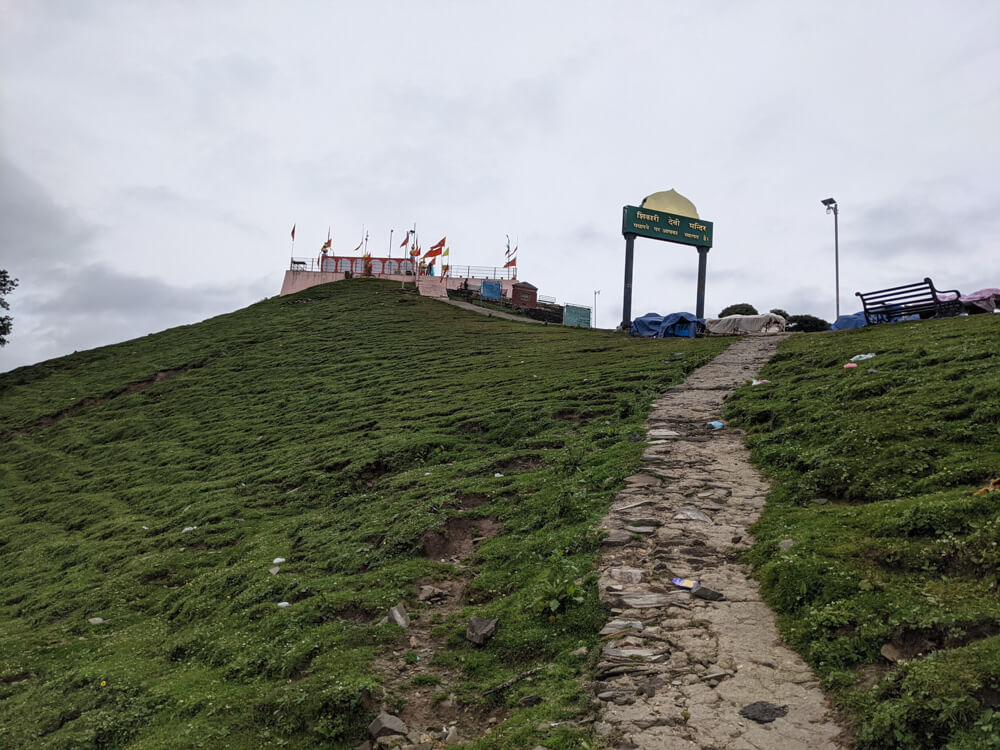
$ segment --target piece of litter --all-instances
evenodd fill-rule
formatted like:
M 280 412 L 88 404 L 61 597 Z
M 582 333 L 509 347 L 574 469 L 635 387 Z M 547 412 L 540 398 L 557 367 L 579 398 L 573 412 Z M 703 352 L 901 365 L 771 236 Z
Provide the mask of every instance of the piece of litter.
M 141 528 L 145 530 L 148 530 L 149 527 L 144 525 Z
M 430 476 L 431 474 L 431 472 L 424 472 L 424 476 Z
M 273 575 L 275 575 L 280 571 L 280 567 L 276 566 L 270 568 L 268 572 Z
M 771 381 L 764 379 L 753 379 L 751 383 L 752 386 L 755 386 L 768 383 Z
M 786 716 L 788 712 L 787 705 L 778 705 L 768 702 L 762 701 L 758 701 L 742 708 L 739 712 L 740 716 L 754 721 L 760 724 L 764 724 L 772 722 L 776 719 Z
M 725 600 L 725 596 L 721 593 L 704 586 L 699 585 L 692 590 L 692 596 L 709 601 L 721 601 Z
M 187 526 L 182 529 L 182 533 L 184 533 L 198 529 L 197 528 L 197 526 Z
M 714 420 L 707 423 L 708 426 L 712 427 L 712 429 L 717 430 L 724 428 L 724 423 L 718 420 Z
M 676 578 L 676 577 L 671 579 L 673 584 L 680 588 L 689 589 L 689 590 L 697 588 L 700 585 L 698 581 L 692 579 Z
M 500 478 L 504 476 L 502 473 L 497 472 L 493 474 L 495 478 Z
M 859 354 L 852 357 L 850 361 L 854 362 L 863 361 L 874 357 L 877 355 L 874 353 L 867 353 L 865 354 Z
M 854 369 L 858 367 L 859 366 L 855 363 L 851 362 L 844 364 L 844 369 Z
M 282 601 L 277 603 L 277 606 L 282 608 L 289 607 L 290 603 L 286 601 Z
M 273 561 L 274 564 L 280 564 L 286 562 L 286 559 L 282 557 L 275 557 Z

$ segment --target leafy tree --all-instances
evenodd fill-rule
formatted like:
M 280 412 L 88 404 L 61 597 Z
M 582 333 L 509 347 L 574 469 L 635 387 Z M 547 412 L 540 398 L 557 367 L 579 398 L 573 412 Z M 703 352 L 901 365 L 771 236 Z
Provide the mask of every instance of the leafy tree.
M 12 279 L 9 274 L 5 269 L 0 269 L 0 309 L 7 310 L 11 309 L 8 303 L 4 297 L 14 289 L 18 284 L 18 279 Z M 12 328 L 12 318 L 8 315 L 0 316 L 0 347 L 7 344 L 7 336 L 10 332 Z
M 770 309 L 770 313 L 778 315 L 788 320 L 790 316 L 788 312 L 782 309 L 778 308 Z
M 810 315 L 795 315 L 787 318 L 788 322 L 787 330 L 799 332 L 812 332 L 825 331 L 830 329 L 830 323 L 817 317 Z
M 745 315 L 758 315 L 758 310 L 748 303 L 739 303 L 724 308 L 719 314 L 719 318 L 734 314 Z

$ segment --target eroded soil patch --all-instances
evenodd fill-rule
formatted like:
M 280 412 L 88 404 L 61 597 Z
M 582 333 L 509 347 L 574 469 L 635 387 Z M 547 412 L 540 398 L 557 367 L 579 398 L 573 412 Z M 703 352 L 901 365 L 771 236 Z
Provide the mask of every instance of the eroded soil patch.
M 501 472 L 528 471 L 534 471 L 544 466 L 544 462 L 541 457 L 528 455 L 512 458 L 497 466 L 497 470 Z
M 434 560 L 463 559 L 474 553 L 476 543 L 495 536 L 501 528 L 501 524 L 494 518 L 473 518 L 457 516 L 447 519 L 444 532 L 435 530 L 427 532 L 422 539 L 422 546 L 426 558 Z
M 119 397 L 136 393 L 144 390 L 154 385 L 171 379 L 187 371 L 192 368 L 186 367 L 176 369 L 159 371 L 152 377 L 129 384 L 124 388 L 104 396 L 84 398 L 76 404 L 53 414 L 40 417 L 31 425 L 21 428 L 0 433 L 0 440 L 6 441 L 13 437 L 24 436 L 35 429 L 47 427 L 77 414 L 84 409 L 107 402 Z

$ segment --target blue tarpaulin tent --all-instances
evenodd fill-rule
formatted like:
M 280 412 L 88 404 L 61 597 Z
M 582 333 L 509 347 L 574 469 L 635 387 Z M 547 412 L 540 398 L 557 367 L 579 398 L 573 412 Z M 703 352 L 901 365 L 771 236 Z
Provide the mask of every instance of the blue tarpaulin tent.
M 867 324 L 864 312 L 856 312 L 858 313 L 841 315 L 831 326 L 830 330 L 842 330 L 853 329 L 863 327 Z
M 654 313 L 648 313 L 633 320 L 630 330 L 630 336 L 649 337 L 658 337 L 677 336 L 695 338 L 699 328 L 704 326 L 705 321 L 687 312 L 670 313 L 665 316 Z
M 664 317 L 656 313 L 648 313 L 633 320 L 630 329 L 630 336 L 653 337 L 657 336 Z
M 672 313 L 664 317 L 660 325 L 657 335 L 659 337 L 673 336 L 695 338 L 699 329 L 704 327 L 705 321 L 688 312 Z

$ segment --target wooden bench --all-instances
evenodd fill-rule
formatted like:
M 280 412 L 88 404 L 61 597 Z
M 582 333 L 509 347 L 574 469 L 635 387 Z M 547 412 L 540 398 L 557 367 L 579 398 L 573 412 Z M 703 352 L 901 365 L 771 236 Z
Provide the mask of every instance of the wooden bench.
M 884 323 L 914 315 L 924 318 L 953 316 L 962 312 L 963 308 L 958 290 L 941 291 L 935 288 L 930 277 L 920 282 L 866 293 L 856 292 L 856 296 L 860 297 L 863 304 L 865 318 L 868 324 Z M 945 298 L 941 295 L 954 295 Z

